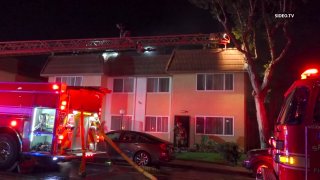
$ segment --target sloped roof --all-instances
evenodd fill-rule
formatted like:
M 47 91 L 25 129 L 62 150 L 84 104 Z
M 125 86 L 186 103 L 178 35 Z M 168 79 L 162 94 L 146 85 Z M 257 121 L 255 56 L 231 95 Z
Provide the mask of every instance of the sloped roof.
M 65 55 L 55 56 L 50 56 L 47 61 L 47 63 L 42 70 L 41 76 L 73 75 L 105 74 L 109 76 L 144 76 L 161 75 L 177 73 L 193 73 L 202 72 L 225 71 L 244 71 L 244 57 L 240 52 L 234 49 L 207 50 L 203 49 L 191 50 L 176 50 L 171 54 L 156 54 L 150 55 L 135 53 L 121 53 L 115 57 L 110 57 L 105 61 L 100 54 Z
M 134 56 L 130 55 L 121 55 L 113 58 L 109 58 L 107 62 L 105 64 L 105 74 L 109 75 L 110 76 L 117 76 L 138 75 L 136 76 L 143 75 L 160 75 L 167 74 L 166 71 L 166 66 L 168 61 L 170 57 L 170 55 L 152 55 L 148 56 L 138 55 Z
M 103 74 L 103 57 L 99 54 L 87 54 L 83 55 L 70 55 L 50 56 L 48 59 L 46 64 L 39 75 L 43 76 L 66 75 L 75 75 L 80 74 L 78 75 L 95 74 Z
M 220 71 L 244 71 L 244 57 L 238 50 L 234 49 L 222 49 L 216 50 L 218 49 L 212 50 L 203 49 L 199 50 L 174 50 L 172 57 L 168 63 L 167 70 L 170 73 L 198 72 L 207 72 L 219 70 Z

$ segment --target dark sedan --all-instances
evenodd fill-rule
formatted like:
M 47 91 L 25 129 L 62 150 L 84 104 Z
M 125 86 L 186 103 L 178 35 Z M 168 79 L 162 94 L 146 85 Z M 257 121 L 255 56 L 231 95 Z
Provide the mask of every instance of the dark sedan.
M 247 152 L 247 157 L 243 162 L 243 166 L 248 169 L 252 171 L 254 176 L 257 178 L 255 179 L 261 179 L 261 169 L 266 167 L 271 168 L 272 168 L 272 160 L 273 162 L 272 156 L 268 153 L 268 149 L 254 149 Z
M 140 166 L 144 166 L 153 164 L 154 165 L 158 165 L 162 162 L 168 162 L 174 158 L 174 149 L 173 144 L 169 142 L 156 137 L 149 134 L 135 131 L 121 130 L 116 131 L 112 131 L 105 134 L 118 146 L 120 150 L 124 153 Z M 124 159 L 109 145 L 107 145 L 107 151 L 111 159 L 122 160 Z

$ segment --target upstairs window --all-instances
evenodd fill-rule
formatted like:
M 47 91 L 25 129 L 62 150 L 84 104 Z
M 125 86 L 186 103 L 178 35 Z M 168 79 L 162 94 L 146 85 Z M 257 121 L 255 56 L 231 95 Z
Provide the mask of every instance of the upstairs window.
M 212 73 L 210 74 L 198 74 L 197 77 L 197 90 L 203 91 L 210 90 L 224 90 L 229 91 L 234 89 L 234 75 L 231 73 Z
M 162 77 L 160 78 L 147 78 L 147 92 L 169 92 L 170 82 L 170 78 L 166 77 Z
M 113 81 L 113 92 L 123 92 L 127 93 L 129 92 L 133 92 L 134 86 L 134 79 L 132 78 L 115 78 Z
M 65 83 L 69 86 L 81 86 L 83 77 L 81 76 L 57 76 L 55 81 L 59 83 Z

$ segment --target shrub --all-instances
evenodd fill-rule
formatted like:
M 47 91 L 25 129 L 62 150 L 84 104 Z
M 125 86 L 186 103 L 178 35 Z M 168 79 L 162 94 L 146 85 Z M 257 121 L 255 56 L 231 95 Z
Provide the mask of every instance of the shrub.
M 219 152 L 225 160 L 234 164 L 235 165 L 237 165 L 238 159 L 239 159 L 241 155 L 239 151 L 239 147 L 238 144 L 231 142 L 228 142 L 220 144 L 218 150 Z

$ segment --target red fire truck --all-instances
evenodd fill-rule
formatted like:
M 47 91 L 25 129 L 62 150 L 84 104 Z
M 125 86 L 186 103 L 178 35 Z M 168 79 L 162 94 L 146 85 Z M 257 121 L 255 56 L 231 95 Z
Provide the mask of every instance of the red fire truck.
M 99 153 L 95 146 L 99 138 L 95 137 L 90 139 L 86 137 L 92 137 L 92 131 L 97 131 L 99 127 L 102 101 L 108 90 L 100 88 L 78 87 L 70 87 L 62 83 L 32 83 L 10 82 L 0 82 L 0 167 L 2 170 L 9 169 L 26 160 L 33 160 L 38 163 L 43 162 L 48 163 L 48 161 L 57 162 L 70 160 L 82 156 L 82 150 L 88 151 L 87 155 L 91 156 Z
M 320 179 L 320 75 L 317 69 L 307 69 L 301 76 L 301 80 L 295 81 L 285 94 L 285 100 L 278 118 L 274 131 L 274 137 L 268 140 L 272 147 L 271 151 L 273 158 L 273 169 L 264 169 L 262 171 L 264 179 L 296 180 L 308 179 L 309 180 L 316 180 Z

